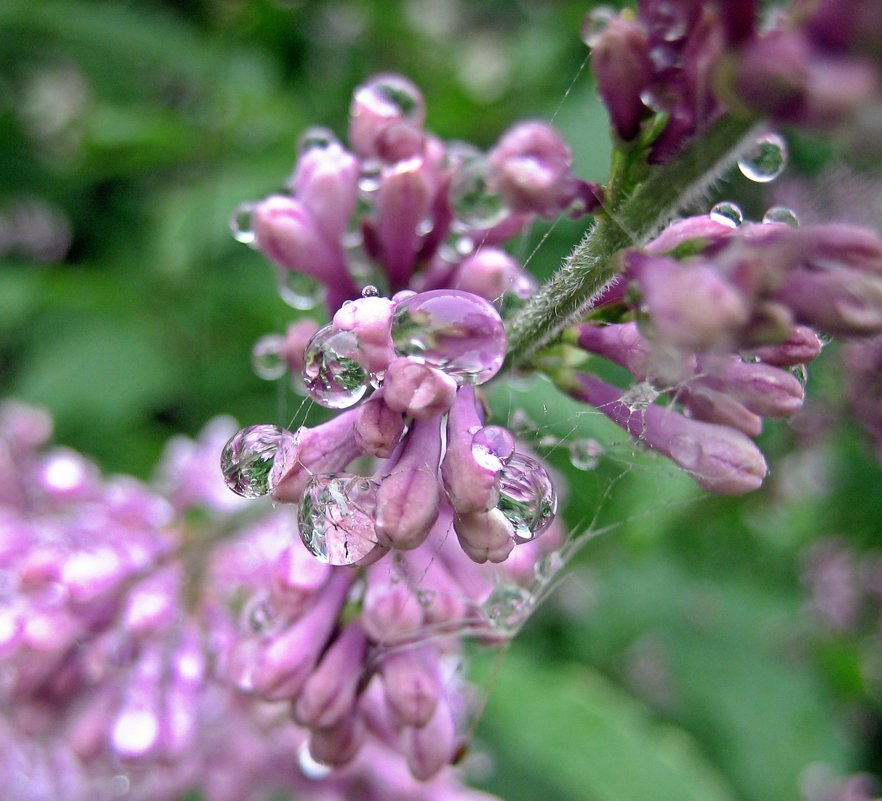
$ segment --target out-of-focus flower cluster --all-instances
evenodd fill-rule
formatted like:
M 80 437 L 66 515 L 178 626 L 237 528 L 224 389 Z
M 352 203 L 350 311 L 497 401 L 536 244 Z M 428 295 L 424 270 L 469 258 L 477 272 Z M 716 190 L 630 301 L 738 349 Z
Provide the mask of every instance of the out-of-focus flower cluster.
M 467 591 L 424 582 L 422 574 L 404 583 L 404 564 L 369 582 L 314 561 L 302 548 L 290 512 L 246 504 L 224 488 L 216 469 L 218 451 L 234 427 L 228 419 L 210 423 L 198 442 L 177 438 L 170 443 L 153 487 L 125 477 L 104 478 L 90 461 L 68 449 L 47 447 L 52 422 L 39 411 L 9 403 L 0 408 L 0 781 L 9 799 L 175 799 L 197 788 L 205 799 L 262 799 L 284 791 L 301 798 L 464 799 L 488 798 L 462 787 L 449 771 L 440 771 L 463 745 L 457 724 L 468 716 L 469 688 L 456 672 L 457 640 L 416 641 L 415 628 L 433 614 L 440 634 L 460 629 L 444 608 L 475 609 L 497 589 L 490 578 L 471 576 Z M 380 625 L 384 641 L 391 637 L 380 609 L 400 620 L 398 649 L 381 648 L 370 626 Z M 433 594 L 398 605 L 396 593 L 420 590 L 433 585 Z M 427 575 L 444 573 L 440 557 L 414 567 Z M 348 767 L 333 772 L 318 761 Z

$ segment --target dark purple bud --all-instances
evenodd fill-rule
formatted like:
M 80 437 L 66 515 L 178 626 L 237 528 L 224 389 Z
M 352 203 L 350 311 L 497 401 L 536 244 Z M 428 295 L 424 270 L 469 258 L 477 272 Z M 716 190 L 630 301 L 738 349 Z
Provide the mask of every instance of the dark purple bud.
M 758 5 L 757 0 L 740 0 L 733 2 L 726 0 L 717 0 L 716 4 L 719 10 L 720 19 L 726 35 L 726 39 L 729 46 L 737 46 L 748 40 L 754 35 L 756 26 Z
M 641 119 L 647 110 L 641 99 L 641 94 L 648 86 L 652 77 L 652 67 L 647 40 L 642 26 L 621 17 L 616 17 L 604 28 L 592 50 L 592 66 L 597 82 L 600 95 L 609 112 L 612 124 L 618 135 L 623 141 L 631 141 L 639 134 Z
M 385 403 L 392 410 L 406 414 L 418 420 L 430 420 L 447 411 L 453 404 L 457 391 L 457 385 L 455 380 L 438 369 L 407 357 L 401 357 L 390 363 L 385 373 L 383 385 Z
M 764 363 L 780 367 L 791 367 L 810 362 L 820 355 L 822 348 L 822 342 L 812 329 L 804 326 L 795 326 L 791 330 L 786 341 L 753 349 L 753 353 Z
M 389 458 L 401 439 L 405 426 L 404 416 L 401 412 L 392 410 L 384 401 L 382 388 L 376 392 L 359 408 L 354 427 L 355 442 L 362 453 L 383 458 Z

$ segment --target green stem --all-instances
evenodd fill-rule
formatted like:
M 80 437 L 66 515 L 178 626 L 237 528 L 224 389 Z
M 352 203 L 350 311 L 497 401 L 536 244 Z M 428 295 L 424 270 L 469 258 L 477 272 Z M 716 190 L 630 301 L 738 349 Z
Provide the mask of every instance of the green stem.
M 677 211 L 697 201 L 732 165 L 752 141 L 757 119 L 724 115 L 709 130 L 697 137 L 672 161 L 657 169 L 628 196 L 617 198 L 614 207 L 606 210 L 594 226 L 588 231 L 561 268 L 515 317 L 509 325 L 509 361 L 513 364 L 523 363 L 534 353 L 591 308 L 592 302 L 617 273 L 619 266 L 613 256 L 624 248 L 643 245 L 674 217 Z

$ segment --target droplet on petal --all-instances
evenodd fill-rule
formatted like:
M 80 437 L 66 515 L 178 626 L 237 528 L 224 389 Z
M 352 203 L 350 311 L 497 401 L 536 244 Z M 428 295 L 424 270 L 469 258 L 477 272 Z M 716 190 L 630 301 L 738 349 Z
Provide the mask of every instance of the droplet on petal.
M 311 398 L 324 407 L 336 409 L 346 408 L 355 404 L 363 397 L 370 383 L 370 375 L 356 359 L 358 351 L 357 338 L 353 332 L 336 330 L 328 324 L 312 337 L 304 353 L 304 365 L 302 373 L 307 392 Z
M 315 781 L 321 781 L 327 778 L 332 772 L 332 768 L 316 760 L 313 756 L 310 750 L 308 741 L 304 741 L 301 745 L 298 751 L 297 758 L 298 765 L 303 775 L 308 779 Z
M 291 270 L 281 269 L 278 273 L 277 287 L 280 296 L 286 304 L 297 310 L 309 310 L 314 308 L 322 302 L 325 292 L 324 287 L 312 278 Z
M 231 214 L 229 222 L 230 230 L 235 240 L 247 245 L 254 245 L 256 242 L 256 237 L 253 228 L 252 216 L 254 208 L 254 203 L 248 202 L 237 205 Z
M 353 565 L 363 559 L 375 548 L 377 541 L 374 526 L 374 513 L 379 484 L 371 479 L 346 473 L 318 474 L 312 477 L 307 484 L 300 502 L 298 516 L 299 532 L 305 546 L 320 561 L 333 565 Z
M 798 228 L 800 224 L 797 216 L 793 210 L 784 206 L 773 206 L 767 210 L 762 220 L 763 224 L 776 223 L 785 224 L 793 228 Z
M 490 228 L 508 217 L 509 211 L 501 195 L 492 187 L 490 179 L 491 166 L 488 160 L 481 155 L 467 160 L 458 166 L 452 177 L 449 190 L 449 201 L 457 222 L 466 228 L 480 230 Z
M 295 434 L 277 426 L 264 424 L 246 427 L 237 432 L 225 445 L 221 454 L 221 469 L 226 484 L 234 492 L 246 498 L 256 498 L 267 494 L 271 491 L 289 463 L 296 443 Z
M 553 520 L 557 510 L 557 497 L 549 475 L 543 466 L 533 458 L 516 452 L 502 469 L 500 475 L 500 499 L 497 507 L 513 526 L 515 542 L 520 543 L 531 541 L 543 533 L 549 526 Z
M 472 441 L 472 454 L 479 465 L 491 470 L 500 470 L 502 466 L 510 461 L 515 452 L 515 439 L 507 429 L 500 426 L 488 426 L 479 429 L 474 435 Z
M 286 374 L 288 368 L 284 355 L 285 340 L 282 336 L 273 334 L 265 336 L 258 340 L 253 347 L 251 355 L 252 361 L 252 368 L 257 376 L 266 380 L 276 380 Z
M 299 138 L 297 144 L 297 151 L 299 155 L 303 155 L 307 151 L 315 149 L 326 149 L 332 145 L 340 143 L 333 131 L 328 128 L 321 126 L 311 126 L 304 131 Z
M 741 208 L 736 204 L 730 201 L 721 201 L 712 207 L 710 211 L 710 217 L 714 221 L 733 228 L 737 228 L 743 223 L 744 217 Z
M 460 384 L 482 384 L 494 376 L 502 366 L 507 348 L 505 329 L 499 314 L 490 302 L 473 294 L 456 290 L 435 290 L 410 297 L 397 304 L 392 322 L 392 338 L 397 355 L 418 358 L 450 375 Z
M 374 297 L 378 297 L 380 293 L 377 287 L 370 284 L 365 286 L 362 290 L 361 294 L 363 298 Z
M 582 40 L 589 48 L 593 48 L 599 40 L 603 32 L 612 20 L 618 16 L 617 10 L 608 6 L 597 6 L 588 13 L 585 17 L 582 24 L 581 33 Z
M 527 589 L 516 585 L 502 584 L 496 586 L 482 606 L 485 615 L 493 627 L 502 631 L 514 634 L 517 630 L 528 618 L 534 606 L 535 598 Z
M 780 175 L 786 166 L 788 153 L 786 143 L 782 137 L 774 133 L 765 133 L 758 138 L 750 149 L 738 162 L 738 166 L 743 175 L 753 181 L 760 183 L 771 182 Z

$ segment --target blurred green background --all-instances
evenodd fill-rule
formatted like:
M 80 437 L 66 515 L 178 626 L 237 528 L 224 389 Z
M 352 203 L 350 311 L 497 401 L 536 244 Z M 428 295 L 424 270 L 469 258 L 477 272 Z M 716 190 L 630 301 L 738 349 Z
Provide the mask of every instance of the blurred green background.
M 301 401 L 289 388 L 258 380 L 249 367 L 251 344 L 264 333 L 281 331 L 295 314 L 278 299 L 270 266 L 229 235 L 228 218 L 235 205 L 279 189 L 293 167 L 295 139 L 307 125 L 323 123 L 344 136 L 349 95 L 355 86 L 376 71 L 404 71 L 424 89 L 429 127 L 441 136 L 490 145 L 509 124 L 522 117 L 554 118 L 573 146 L 579 174 L 603 181 L 609 157 L 606 117 L 594 94 L 578 27 L 590 3 L 565 1 L 367 0 L 361 2 L 4 0 L 0 5 L 0 393 L 49 407 L 56 420 L 56 440 L 92 455 L 105 469 L 148 476 L 166 438 L 178 432 L 193 434 L 214 414 L 231 413 L 243 423 L 288 423 Z M 475 782 L 512 801 L 823 800 L 834 797 L 839 776 L 882 769 L 882 649 L 879 642 L 881 472 L 863 438 L 844 421 L 838 358 L 832 349 L 809 381 L 810 403 L 794 424 L 770 426 L 762 441 L 774 470 L 764 490 L 740 501 L 704 497 L 665 464 L 636 455 L 619 431 L 541 383 L 492 390 L 498 415 L 527 414 L 541 433 L 535 444 L 570 482 L 564 521 L 576 532 L 596 531 L 503 659 L 477 659 L 489 706 L 466 764 Z M 578 223 L 556 224 L 530 265 L 547 276 L 582 233 Z M 809 181 L 835 153 L 817 141 L 793 136 L 794 176 Z M 569 442 L 594 437 L 605 445 L 595 470 L 577 471 L 566 456 Z M 735 179 L 719 188 L 756 216 L 766 199 Z M 855 592 L 846 626 L 824 606 Z M 513 248 L 525 257 L 545 233 L 540 228 Z

